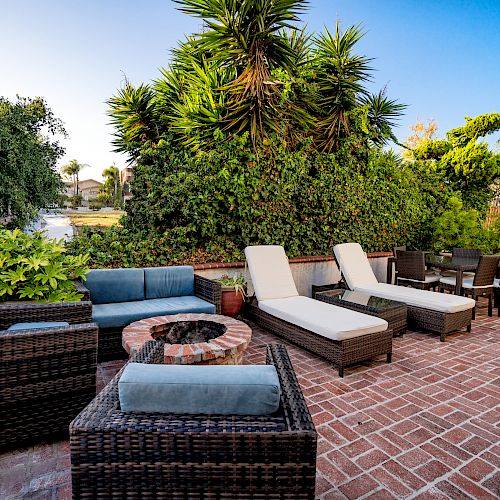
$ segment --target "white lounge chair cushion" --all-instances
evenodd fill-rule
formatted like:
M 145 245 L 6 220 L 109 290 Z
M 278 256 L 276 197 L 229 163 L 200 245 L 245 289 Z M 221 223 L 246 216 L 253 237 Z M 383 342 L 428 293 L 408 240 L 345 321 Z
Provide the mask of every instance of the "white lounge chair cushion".
M 298 296 L 281 299 L 259 301 L 258 308 L 278 318 L 313 332 L 327 338 L 339 341 L 387 330 L 388 324 L 385 320 L 360 313 L 302 296 Z
M 299 296 L 290 269 L 288 259 L 282 246 L 270 245 L 262 246 L 250 246 L 245 248 L 245 254 L 255 293 L 258 301 L 264 300 Z
M 494 286 L 496 287 L 500 287 L 500 279 L 495 279 L 494 282 Z
M 490 288 L 495 284 L 480 286 L 473 286 L 473 282 L 474 278 L 472 277 L 468 277 L 464 276 L 462 282 L 462 287 L 465 288 Z M 442 277 L 440 280 L 441 283 L 447 284 L 453 286 L 457 285 L 456 284 L 456 276 L 451 276 L 447 277 Z
M 334 246 L 334 253 L 341 272 L 349 288 L 353 290 L 360 286 L 376 284 L 378 281 L 361 246 L 357 243 L 345 243 Z
M 475 301 L 469 298 L 448 294 L 417 289 L 413 288 L 382 283 L 356 287 L 355 290 L 370 293 L 376 296 L 402 302 L 408 305 L 446 313 L 454 313 L 466 310 L 471 309 L 475 306 Z

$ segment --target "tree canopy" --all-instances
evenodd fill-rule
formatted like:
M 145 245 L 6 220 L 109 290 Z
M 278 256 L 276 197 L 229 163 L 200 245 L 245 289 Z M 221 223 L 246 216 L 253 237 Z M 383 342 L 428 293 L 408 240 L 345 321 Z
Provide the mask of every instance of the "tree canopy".
M 487 143 L 479 140 L 500 130 L 500 113 L 491 113 L 478 116 L 474 118 L 465 117 L 465 125 L 448 131 L 445 139 L 434 138 L 434 133 L 415 144 L 415 148 L 411 152 L 412 160 L 422 160 L 441 172 L 455 190 L 461 192 L 466 205 L 471 208 L 477 208 L 483 213 L 491 196 L 491 187 L 493 183 L 500 175 L 500 154 L 493 152 Z
M 116 130 L 114 144 L 117 151 L 126 153 L 135 160 L 143 148 L 156 147 L 172 133 L 179 143 L 192 150 L 209 150 L 216 142 L 217 130 L 231 138 L 247 131 L 254 149 L 267 143 L 270 136 L 277 136 L 290 150 L 305 137 L 312 138 L 316 149 L 328 152 L 337 151 L 346 141 L 355 148 L 370 143 L 381 145 L 395 138 L 390 130 L 405 106 L 387 97 L 385 88 L 372 96 L 365 86 L 372 77 L 371 59 L 356 52 L 357 44 L 364 34 L 361 26 L 351 26 L 342 31 L 339 22 L 333 31 L 326 29 L 320 34 L 307 33 L 300 25 L 300 14 L 307 8 L 308 2 L 301 0 L 175 0 L 181 11 L 203 19 L 204 26 L 202 32 L 188 37 L 173 50 L 171 63 L 153 83 L 134 86 L 128 81 L 109 101 L 111 121 Z
M 39 209 L 58 201 L 62 186 L 62 181 L 56 170 L 56 163 L 64 152 L 57 140 L 57 136 L 65 133 L 62 122 L 55 117 L 42 98 L 18 98 L 16 103 L 0 96 L 0 223 L 12 227 L 23 227 L 37 215 Z

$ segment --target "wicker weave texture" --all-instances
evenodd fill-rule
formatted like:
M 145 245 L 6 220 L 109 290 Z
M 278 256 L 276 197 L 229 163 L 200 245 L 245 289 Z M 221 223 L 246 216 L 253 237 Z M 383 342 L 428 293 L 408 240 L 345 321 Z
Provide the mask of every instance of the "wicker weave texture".
M 14 302 L 10 302 L 0 303 L 0 330 L 5 330 L 10 326 L 16 323 L 38 322 L 51 321 L 64 321 L 71 324 L 86 323 L 91 322 L 92 310 L 92 304 L 87 300 L 82 302 L 68 302 L 40 303 L 32 302 L 28 303 Z
M 216 309 L 215 314 L 221 314 L 221 303 L 222 285 L 219 283 L 199 275 L 195 274 L 194 292 L 196 296 L 206 301 L 215 305 Z
M 439 333 L 441 337 L 441 341 L 444 341 L 446 335 L 452 332 L 460 330 L 465 327 L 470 331 L 470 327 L 472 319 L 473 309 L 452 313 L 445 313 L 417 307 L 408 305 L 408 323 L 410 327 L 431 331 Z
M 97 325 L 90 323 L 65 327 L 10 331 L 0 331 L 0 423 L 0 449 L 12 448 L 61 435 L 67 434 L 69 423 L 95 395 L 96 379 Z
M 471 259 L 475 259 L 479 260 L 482 254 L 481 250 L 470 248 L 453 248 L 452 253 L 452 257 L 454 258 Z
M 484 296 L 488 297 L 488 315 L 492 316 L 493 307 L 494 285 L 494 280 L 498 267 L 500 256 L 496 255 L 482 255 L 479 259 L 479 263 L 475 274 L 474 275 L 472 288 L 461 287 L 460 292 L 463 295 L 469 296 L 476 300 L 479 296 Z M 440 291 L 448 291 L 456 294 L 457 290 L 456 284 L 451 284 L 440 282 Z M 472 319 L 475 319 L 475 314 L 473 311 Z
M 268 362 L 276 366 L 281 386 L 281 403 L 279 412 L 269 416 L 248 416 L 147 414 L 124 413 L 120 411 L 117 386 L 121 371 L 71 425 L 70 434 L 73 498 L 110 498 L 223 499 L 314 499 L 315 484 L 317 435 L 285 348 L 278 346 L 268 346 Z M 163 343 L 149 341 L 132 361 L 160 363 Z
M 389 329 L 385 331 L 339 341 L 332 340 L 275 317 L 263 311 L 253 304 L 245 303 L 245 316 L 259 325 L 267 329 L 276 335 L 286 340 L 326 359 L 336 366 L 339 371 L 339 376 L 343 376 L 344 368 L 380 355 L 385 354 L 389 363 L 391 359 L 393 331 Z

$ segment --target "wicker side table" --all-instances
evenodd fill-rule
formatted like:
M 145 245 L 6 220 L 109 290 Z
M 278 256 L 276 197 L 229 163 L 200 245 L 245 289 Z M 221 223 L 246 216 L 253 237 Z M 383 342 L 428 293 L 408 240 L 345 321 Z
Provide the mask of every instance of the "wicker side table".
M 343 289 L 331 289 L 329 290 L 314 292 L 313 298 L 325 302 L 341 307 L 384 319 L 389 323 L 389 329 L 393 329 L 393 337 L 397 336 L 401 337 L 406 332 L 407 324 L 407 305 L 403 303 L 370 295 L 362 292 L 355 292 Z

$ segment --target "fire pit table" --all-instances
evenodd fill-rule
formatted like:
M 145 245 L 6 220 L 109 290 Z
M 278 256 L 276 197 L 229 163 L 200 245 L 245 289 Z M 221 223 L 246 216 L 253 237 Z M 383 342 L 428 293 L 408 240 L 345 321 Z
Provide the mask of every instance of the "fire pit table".
M 122 339 L 122 345 L 129 355 L 136 354 L 145 342 L 152 339 L 161 339 L 165 342 L 164 353 L 164 364 L 192 364 L 211 365 L 215 364 L 234 365 L 241 364 L 244 353 L 251 339 L 252 331 L 249 326 L 242 322 L 226 316 L 207 314 L 181 314 L 147 318 L 130 324 L 123 330 Z

